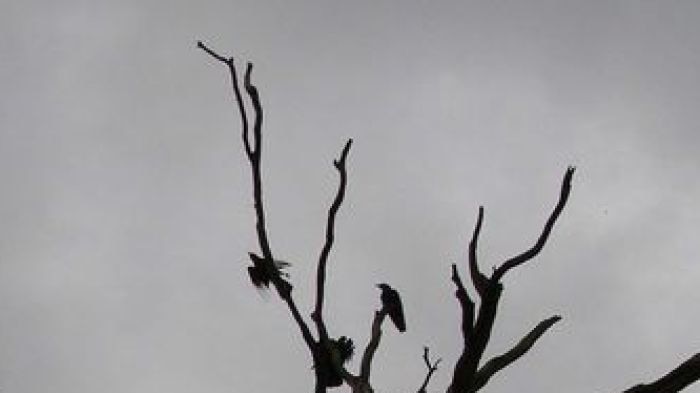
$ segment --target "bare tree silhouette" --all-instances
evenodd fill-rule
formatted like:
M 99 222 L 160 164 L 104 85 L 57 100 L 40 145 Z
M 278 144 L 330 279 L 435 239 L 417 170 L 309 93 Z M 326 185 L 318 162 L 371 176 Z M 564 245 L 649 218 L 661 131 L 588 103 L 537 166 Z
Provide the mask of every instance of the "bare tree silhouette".
M 251 82 L 252 64 L 248 62 L 243 81 L 243 87 L 253 107 L 254 116 L 251 136 L 249 121 L 239 83 L 233 57 L 224 57 L 199 41 L 196 45 L 213 58 L 227 66 L 230 74 L 233 92 L 241 120 L 243 146 L 251 167 L 257 236 L 262 256 L 249 252 L 252 265 L 247 268 L 253 285 L 259 288 L 273 286 L 288 308 L 312 357 L 315 376 L 315 393 L 321 393 L 346 383 L 354 393 L 369 393 L 374 391 L 370 379 L 373 357 L 380 344 L 383 323 L 387 315 L 401 332 L 406 328 L 399 294 L 387 284 L 380 284 L 382 307 L 375 311 L 370 331 L 370 339 L 363 352 L 359 372 L 354 374 L 346 369 L 345 364 L 354 354 L 354 342 L 345 336 L 332 338 L 326 325 L 323 312 L 327 261 L 334 242 L 335 219 L 344 199 L 347 182 L 346 163 L 353 139 L 347 141 L 338 158 L 333 164 L 339 175 L 339 183 L 335 197 L 328 211 L 325 239 L 317 264 L 316 289 L 316 302 L 310 318 L 315 326 L 315 336 L 299 311 L 293 297 L 293 286 L 282 269 L 288 265 L 274 258 L 266 230 L 261 171 L 263 110 L 257 89 Z M 478 297 L 475 302 L 469 295 L 461 278 L 456 263 L 451 266 L 451 279 L 456 288 L 455 294 L 461 309 L 462 352 L 454 367 L 451 382 L 446 391 L 450 393 L 474 393 L 484 387 L 494 375 L 519 359 L 529 351 L 540 337 L 562 317 L 556 315 L 542 320 L 509 350 L 484 362 L 483 356 L 489 343 L 503 289 L 502 278 L 510 271 L 532 260 L 544 247 L 554 226 L 568 200 L 575 168 L 569 167 L 564 174 L 558 200 L 534 245 L 530 248 L 495 267 L 489 277 L 480 270 L 477 261 L 477 245 L 484 214 L 484 207 L 479 207 L 476 223 L 469 246 L 468 269 L 472 285 Z M 678 392 L 700 379 L 700 353 L 695 355 L 653 383 L 636 385 L 622 393 L 667 393 Z M 424 393 L 441 360 L 430 360 L 429 347 L 424 347 L 422 357 L 428 371 L 416 392 Z

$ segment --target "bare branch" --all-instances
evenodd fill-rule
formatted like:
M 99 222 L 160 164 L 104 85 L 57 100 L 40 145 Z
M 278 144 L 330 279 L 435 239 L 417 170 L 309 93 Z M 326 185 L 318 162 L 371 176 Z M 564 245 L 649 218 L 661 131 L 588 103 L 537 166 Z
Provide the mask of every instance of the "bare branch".
M 481 297 L 483 296 L 488 284 L 488 280 L 486 276 L 479 271 L 477 261 L 477 245 L 483 219 L 484 210 L 482 205 L 479 208 L 477 220 L 469 246 L 469 266 L 471 278 L 475 288 Z
M 460 303 L 462 314 L 462 332 L 465 348 L 473 337 L 475 304 L 468 295 L 459 275 L 456 264 L 452 264 L 452 274 L 451 278 L 457 288 L 455 295 Z
M 254 135 L 254 145 L 253 152 L 256 160 L 260 161 L 262 142 L 262 131 L 263 113 L 257 89 L 251 82 L 251 75 L 253 66 L 251 62 L 248 62 L 247 65 L 244 80 L 244 87 L 252 102 L 255 114 L 255 118 L 253 131 Z M 249 146 L 245 148 L 249 150 Z M 247 134 L 246 136 L 246 142 L 247 140 Z
M 501 283 L 488 280 L 488 286 L 482 295 L 474 327 L 472 336 L 466 344 L 454 370 L 453 379 L 451 386 L 455 392 L 464 391 L 473 387 L 475 376 L 479 365 L 490 340 L 503 287 Z
M 534 328 L 513 347 L 505 353 L 499 356 L 493 358 L 487 362 L 480 368 L 475 377 L 474 385 L 474 391 L 478 390 L 485 385 L 494 374 L 513 363 L 529 351 L 538 339 L 552 326 L 562 318 L 558 315 L 549 318 L 542 321 Z
M 352 144 L 352 139 L 348 139 L 342 151 L 339 159 L 334 161 L 334 167 L 339 171 L 340 181 L 336 195 L 328 213 L 325 242 L 319 257 L 317 269 L 316 305 L 312 315 L 319 331 L 319 336 L 323 339 L 327 339 L 328 335 L 323 318 L 323 310 L 325 287 L 326 268 L 328 257 L 333 245 L 334 237 L 335 220 L 339 209 L 344 199 L 345 191 L 347 183 L 346 159 Z
M 435 362 L 431 362 L 429 358 L 429 349 L 426 345 L 424 348 L 423 359 L 425 364 L 428 371 L 426 376 L 421 386 L 416 393 L 426 393 L 426 389 L 434 372 L 437 370 L 438 366 L 442 359 L 438 358 Z
M 374 317 L 371 329 L 371 338 L 363 354 L 360 370 L 360 379 L 369 385 L 369 381 L 371 369 L 371 363 L 374 355 L 379 345 L 382 333 L 381 329 L 381 325 L 387 315 L 387 311 L 383 308 L 383 309 L 375 312 L 375 317 Z
M 250 145 L 248 134 L 249 127 L 248 126 L 248 120 L 243 101 L 240 91 L 237 78 L 237 73 L 234 64 L 234 60 L 232 57 L 226 58 L 220 55 L 205 45 L 202 41 L 198 41 L 196 45 L 217 60 L 226 64 L 229 69 L 232 82 L 232 86 L 242 125 L 242 137 L 246 153 L 249 159 L 252 159 L 253 151 Z M 250 72 L 248 69 L 246 73 L 249 77 Z
M 210 55 L 216 59 L 222 62 L 227 63 L 233 59 L 231 58 L 226 58 L 220 55 L 208 47 L 201 41 L 197 41 L 197 44 L 198 48 L 202 49 Z
M 571 182 L 575 169 L 574 167 L 568 167 L 563 178 L 559 200 L 546 223 L 543 230 L 534 246 L 528 250 L 506 261 L 493 272 L 492 280 L 499 281 L 507 271 L 524 263 L 536 256 L 543 248 L 556 221 L 563 209 L 568 199 L 571 188 Z
M 624 393 L 674 393 L 682 390 L 700 379 L 700 353 L 697 353 L 671 371 L 654 382 L 647 384 L 639 384 L 625 391 Z

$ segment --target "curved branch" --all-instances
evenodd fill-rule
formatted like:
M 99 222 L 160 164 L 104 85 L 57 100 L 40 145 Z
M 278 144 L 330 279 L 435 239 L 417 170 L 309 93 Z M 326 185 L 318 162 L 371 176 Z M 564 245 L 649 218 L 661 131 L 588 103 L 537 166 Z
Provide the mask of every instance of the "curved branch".
M 232 81 L 232 86 L 242 125 L 242 137 L 246 153 L 249 159 L 252 159 L 253 151 L 249 142 L 248 132 L 249 128 L 247 115 L 244 106 L 238 83 L 237 74 L 234 64 L 234 60 L 232 57 L 226 58 L 220 55 L 205 45 L 202 41 L 198 41 L 197 46 L 204 51 L 217 60 L 226 64 L 229 69 Z M 250 74 L 248 70 L 247 75 Z
M 513 347 L 505 353 L 491 359 L 482 366 L 476 374 L 474 381 L 474 391 L 481 389 L 489 380 L 494 374 L 513 363 L 529 351 L 538 339 L 552 326 L 562 318 L 557 315 L 542 321 L 534 328 Z
M 253 151 L 258 161 L 261 157 L 262 137 L 262 129 L 263 113 L 257 89 L 254 85 L 251 84 L 252 63 L 248 61 L 244 78 L 244 87 L 252 102 L 255 114 L 255 118 L 253 131 L 254 137 L 254 146 Z
M 647 384 L 639 384 L 623 392 L 625 393 L 674 393 L 682 390 L 700 379 L 700 353 L 697 353 L 671 371 L 654 382 Z
M 426 389 L 434 372 L 437 370 L 438 366 L 442 359 L 438 358 L 434 363 L 429 360 L 429 349 L 426 345 L 424 348 L 423 359 L 425 364 L 428 371 L 426 376 L 421 386 L 416 393 L 426 393 Z
M 329 209 L 326 230 L 325 242 L 319 257 L 317 269 L 316 304 L 312 315 L 319 331 L 319 336 L 324 340 L 328 340 L 328 335 L 323 318 L 323 309 L 325 289 L 326 268 L 328 257 L 334 241 L 334 230 L 337 213 L 344 199 L 345 191 L 347 183 L 346 159 L 352 144 L 352 139 L 348 139 L 342 151 L 339 159 L 334 161 L 334 167 L 339 171 L 340 180 L 337 192 L 333 202 Z
M 477 221 L 473 233 L 469 246 L 469 266 L 471 278 L 475 288 L 482 298 L 488 286 L 488 278 L 482 273 L 479 270 L 477 262 L 477 245 L 483 219 L 484 210 L 482 205 L 479 208 Z
M 462 333 L 465 347 L 468 347 L 473 336 L 474 322 L 475 305 L 469 296 L 462 282 L 457 269 L 456 264 L 452 264 L 452 274 L 451 278 L 457 288 L 455 294 L 460 304 L 462 312 Z
M 381 326 L 387 314 L 386 308 L 382 308 L 382 310 L 377 311 L 376 310 L 371 329 L 371 338 L 363 354 L 360 370 L 359 379 L 369 385 L 369 381 L 371 369 L 371 363 L 374 355 L 379 345 L 382 333 Z
M 565 206 L 569 196 L 571 188 L 571 182 L 575 169 L 574 167 L 568 167 L 563 178 L 559 200 L 547 221 L 538 239 L 533 247 L 526 251 L 506 261 L 494 271 L 492 279 L 496 281 L 500 281 L 504 274 L 511 269 L 516 267 L 526 262 L 534 257 L 542 250 L 557 219 Z

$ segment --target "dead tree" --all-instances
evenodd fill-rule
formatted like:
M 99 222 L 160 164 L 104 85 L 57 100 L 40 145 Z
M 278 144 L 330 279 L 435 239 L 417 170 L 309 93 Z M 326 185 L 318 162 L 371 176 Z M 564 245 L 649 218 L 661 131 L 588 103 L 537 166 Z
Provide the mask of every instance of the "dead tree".
M 261 254 L 249 253 L 252 264 L 248 269 L 251 281 L 257 287 L 273 287 L 287 306 L 311 355 L 315 376 L 315 393 L 325 393 L 327 389 L 347 384 L 354 393 L 373 393 L 370 377 L 373 357 L 380 344 L 383 323 L 388 314 L 402 332 L 405 328 L 402 312 L 399 318 L 400 302 L 398 295 L 391 288 L 382 283 L 382 307 L 375 311 L 368 343 L 363 352 L 359 372 L 354 374 L 345 368 L 345 363 L 352 355 L 354 343 L 344 335 L 336 338 L 330 334 L 324 318 L 325 282 L 328 259 L 334 242 L 335 220 L 344 198 L 347 184 L 346 162 L 353 140 L 347 140 L 338 158 L 333 164 L 339 175 L 339 184 L 333 201 L 328 211 L 325 238 L 317 263 L 315 306 L 310 318 L 315 327 L 315 335 L 297 308 L 293 295 L 293 287 L 283 269 L 286 264 L 274 258 L 266 227 L 261 170 L 263 109 L 257 89 L 251 82 L 252 64 L 248 62 L 243 81 L 243 86 L 254 112 L 252 135 L 243 95 L 239 86 L 237 70 L 232 57 L 223 57 L 200 41 L 197 46 L 216 60 L 226 65 L 230 74 L 234 96 L 241 120 L 243 146 L 251 168 L 257 237 Z M 527 250 L 503 262 L 488 276 L 481 271 L 477 262 L 477 246 L 484 215 L 484 207 L 479 207 L 476 223 L 469 246 L 467 267 L 476 298 L 471 298 L 461 278 L 456 264 L 451 265 L 451 279 L 456 288 L 455 294 L 461 309 L 462 352 L 454 367 L 451 381 L 446 393 L 474 393 L 483 388 L 494 375 L 525 355 L 545 332 L 562 318 L 557 314 L 541 321 L 509 350 L 486 361 L 482 358 L 490 340 L 503 290 L 502 280 L 507 273 L 533 259 L 543 248 L 569 197 L 574 168 L 570 167 L 565 171 L 558 200 L 535 244 Z M 673 393 L 681 390 L 700 379 L 700 354 L 697 354 L 654 382 L 635 386 L 622 393 Z M 416 393 L 426 393 L 428 385 L 441 360 L 430 361 L 429 348 L 425 347 L 422 357 L 428 371 Z

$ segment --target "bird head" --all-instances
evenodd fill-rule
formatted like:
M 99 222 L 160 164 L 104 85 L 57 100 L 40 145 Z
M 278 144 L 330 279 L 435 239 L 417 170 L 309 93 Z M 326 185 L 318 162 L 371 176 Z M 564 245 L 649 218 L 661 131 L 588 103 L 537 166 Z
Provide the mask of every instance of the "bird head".
M 392 288 L 386 283 L 382 283 L 375 285 L 382 290 L 387 290 Z

